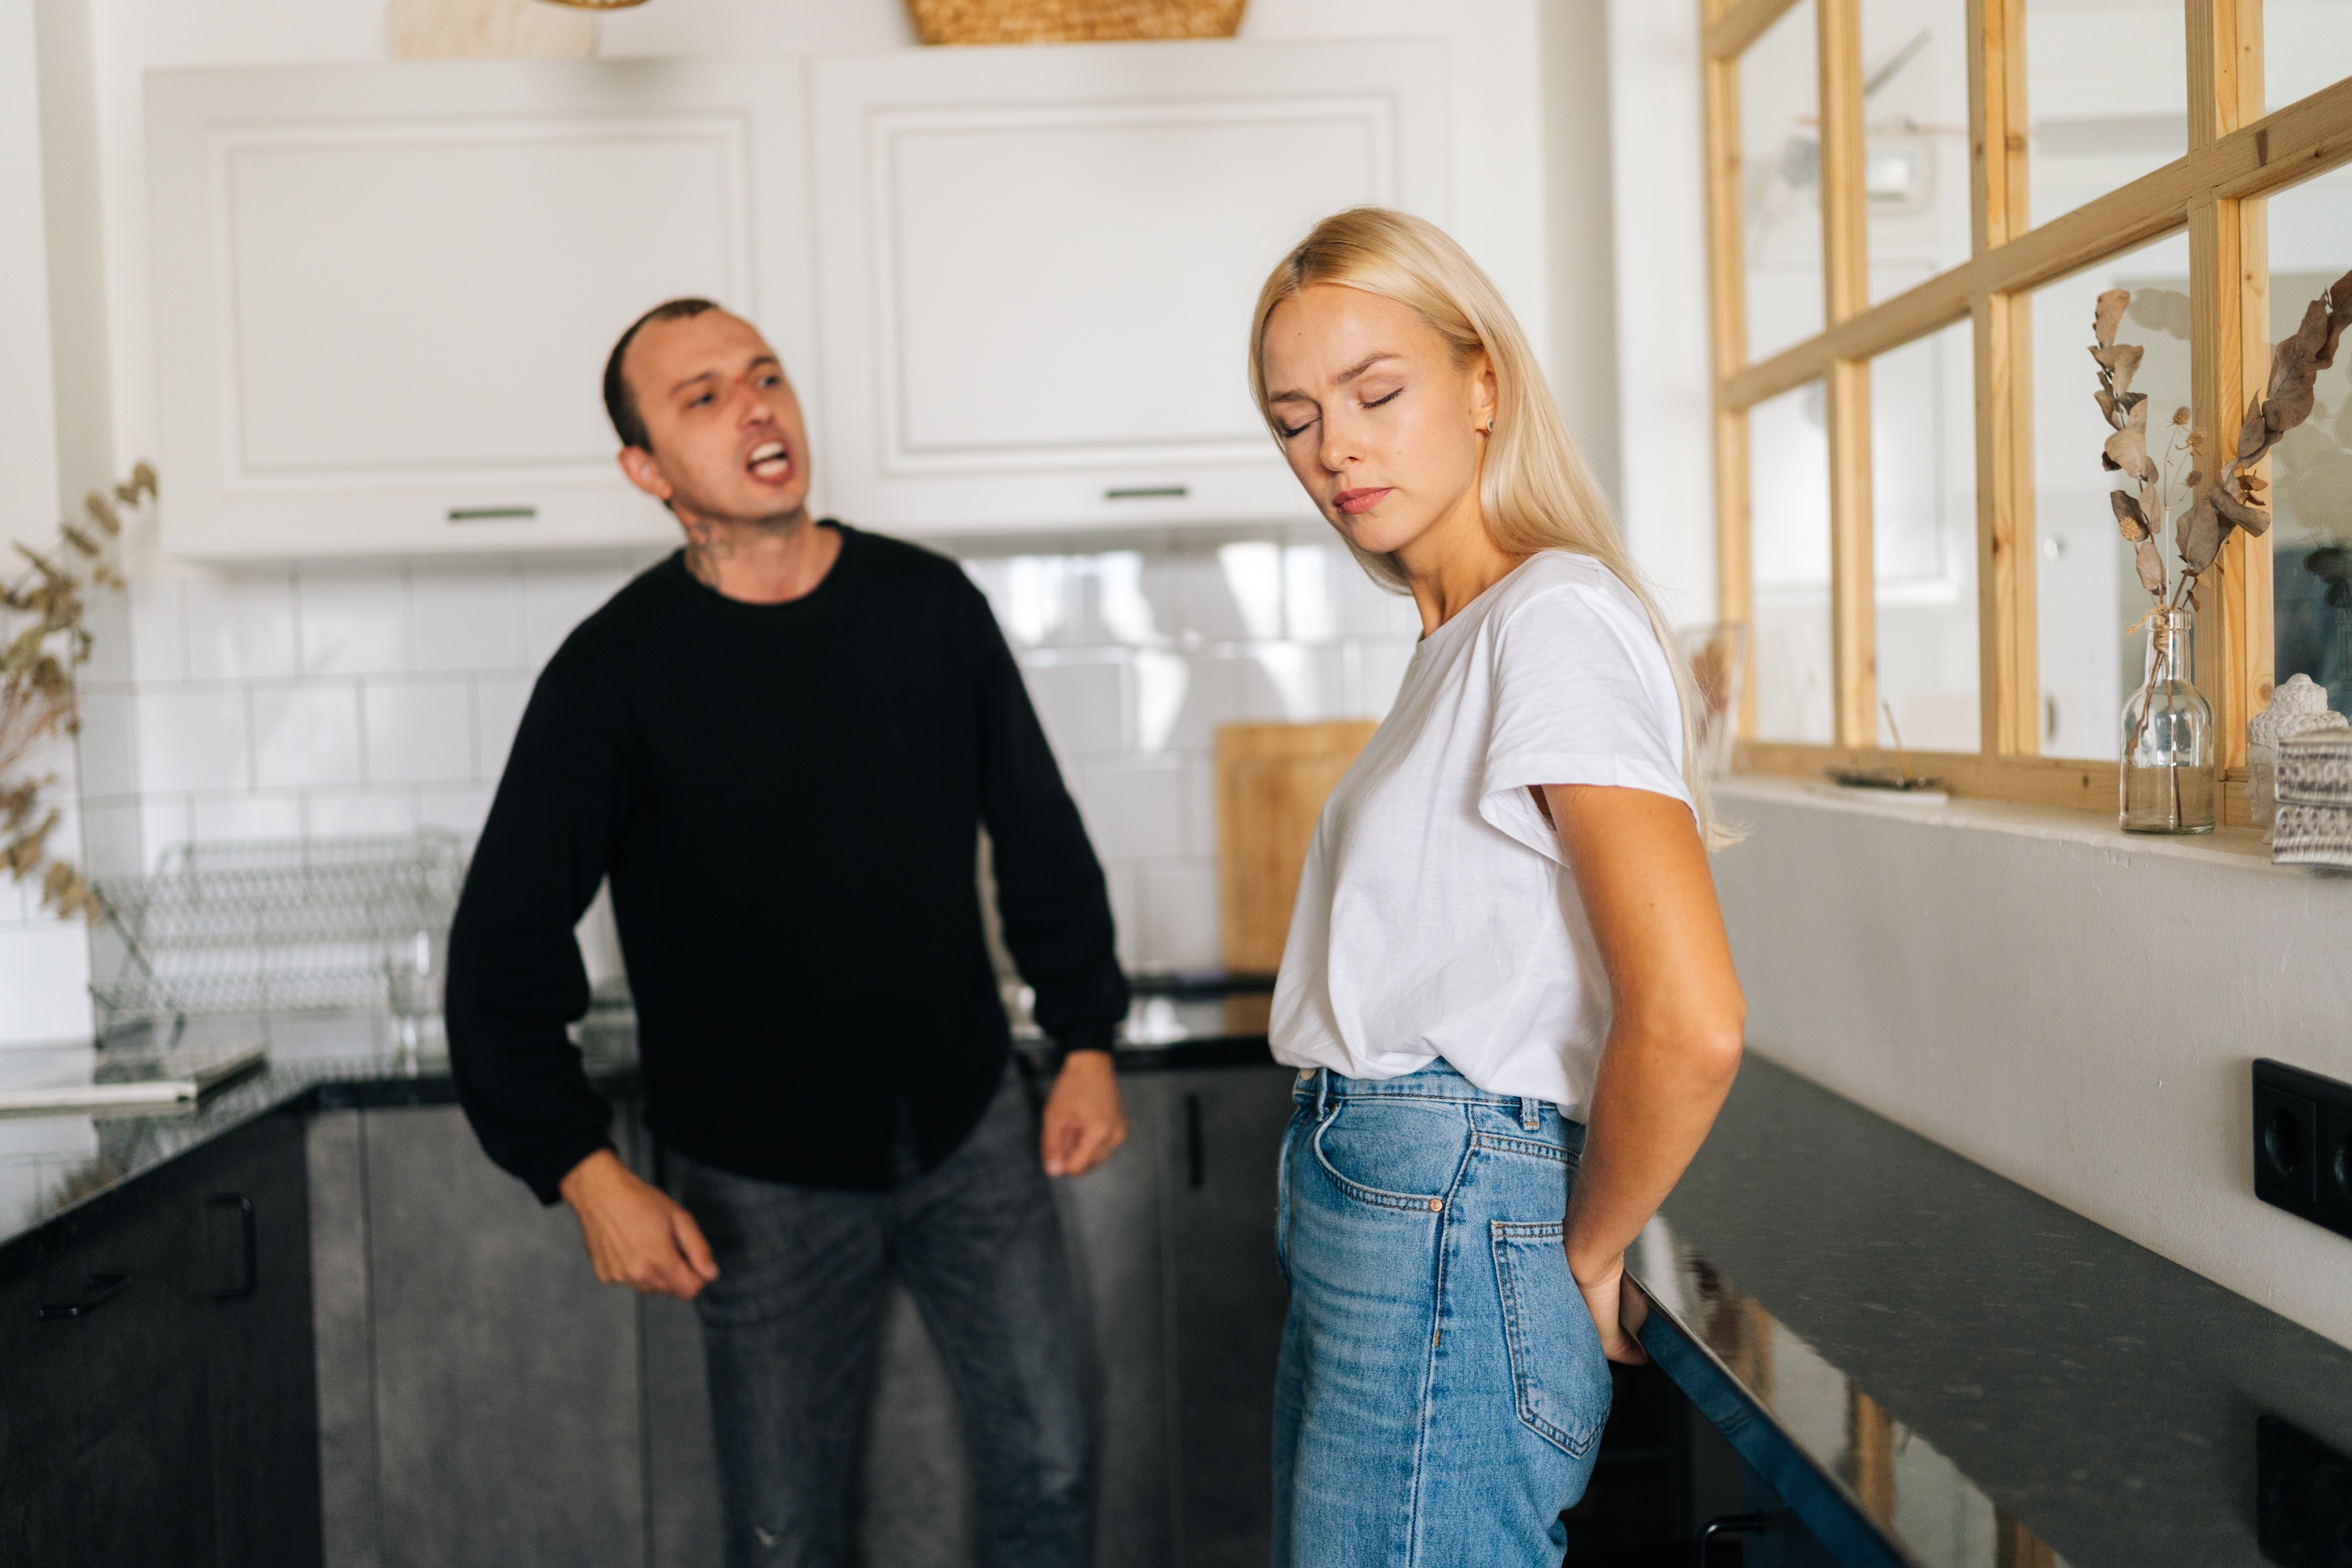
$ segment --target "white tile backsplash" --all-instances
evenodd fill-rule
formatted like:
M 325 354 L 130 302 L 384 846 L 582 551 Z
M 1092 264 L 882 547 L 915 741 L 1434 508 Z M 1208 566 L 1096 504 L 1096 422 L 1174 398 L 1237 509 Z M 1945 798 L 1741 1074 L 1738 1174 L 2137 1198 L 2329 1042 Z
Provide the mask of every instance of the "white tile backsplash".
M 310 837 L 408 833 L 417 826 L 415 791 L 406 788 L 347 792 L 315 792 L 305 796 L 305 833 Z
M 261 788 L 303 788 L 365 783 L 361 746 L 359 685 L 353 681 L 338 682 L 301 687 L 261 686 L 251 690 L 254 730 L 255 784 Z
M 166 797 L 145 800 L 138 807 L 145 870 L 154 870 L 164 851 L 193 839 L 191 809 L 185 797 Z
M 182 578 L 175 575 L 136 580 L 128 585 L 131 679 L 143 684 L 176 682 L 185 679 L 187 659 Z
M 190 680 L 230 680 L 298 676 L 295 584 L 290 573 L 191 576 L 182 584 L 186 655 L 184 676 Z
M 1181 853 L 1181 761 L 1170 759 L 1091 761 L 1082 765 L 1075 783 L 1089 834 L 1100 858 L 1123 859 L 1176 856 Z
M 489 786 L 468 788 L 420 788 L 417 798 L 417 824 L 421 826 L 446 827 L 470 837 L 478 835 L 488 815 L 494 793 Z
M 241 686 L 193 689 L 144 692 L 137 699 L 135 721 L 142 792 L 182 792 L 193 790 L 241 790 L 251 786 L 250 749 L 247 725 L 247 692 Z
M 303 569 L 296 580 L 299 669 L 305 676 L 336 675 L 366 676 L 403 674 L 411 668 L 405 574 L 399 572 Z
M 481 777 L 475 758 L 475 731 L 470 682 L 461 679 L 368 681 L 362 688 L 366 776 L 373 784 L 472 783 Z
M 1220 962 L 1217 879 L 1213 861 L 1172 858 L 1149 861 L 1142 868 L 1143 921 L 1150 960 L 1157 967 L 1194 970 L 1214 967 Z
M 478 762 L 478 778 L 488 783 L 500 778 L 532 686 L 530 680 L 520 677 L 485 677 L 475 681 L 474 709 L 476 730 L 475 752 Z
M 1128 668 L 1126 659 L 1088 649 L 1079 654 L 1043 653 L 1031 656 L 1024 669 L 1031 700 L 1050 742 L 1066 766 L 1071 757 L 1126 752 L 1125 705 Z
M 535 672 L 551 658 L 572 630 L 661 554 L 654 552 L 626 560 L 587 563 L 529 562 L 522 568 L 523 651 L 526 667 Z
M 409 591 L 414 668 L 419 672 L 517 671 L 523 668 L 521 576 L 519 568 L 419 566 L 410 568 Z
M 300 797 L 293 793 L 196 799 L 190 805 L 194 837 L 200 842 L 296 838 L 304 837 L 304 817 Z
M 128 659 L 92 669 L 83 742 L 90 863 L 104 870 L 152 865 L 163 847 L 196 837 L 373 834 L 436 824 L 478 833 L 538 669 L 572 628 L 660 553 L 587 559 L 455 563 L 159 577 L 134 584 L 127 602 Z M 1419 631 L 1410 603 L 1371 585 L 1341 546 L 1309 531 L 1276 528 L 1257 536 L 1131 536 L 1062 552 L 974 553 L 964 563 L 994 608 L 1106 867 L 1124 962 L 1137 968 L 1199 968 L 1217 960 L 1213 735 L 1221 723 L 1379 715 L 1390 705 Z
M 79 696 L 81 731 L 78 743 L 79 788 L 85 799 L 135 795 L 140 791 L 140 774 L 134 741 L 136 700 L 128 689 L 86 689 Z

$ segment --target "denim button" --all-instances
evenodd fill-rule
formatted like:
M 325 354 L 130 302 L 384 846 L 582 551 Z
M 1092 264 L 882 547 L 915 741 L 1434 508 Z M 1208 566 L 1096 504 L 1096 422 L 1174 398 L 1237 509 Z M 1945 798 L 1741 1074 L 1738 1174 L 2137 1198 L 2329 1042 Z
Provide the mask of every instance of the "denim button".
M 1442 1211 L 1444 1201 L 1441 1198 L 1431 1198 L 1428 1204 L 1429 1208 L 1433 1212 Z

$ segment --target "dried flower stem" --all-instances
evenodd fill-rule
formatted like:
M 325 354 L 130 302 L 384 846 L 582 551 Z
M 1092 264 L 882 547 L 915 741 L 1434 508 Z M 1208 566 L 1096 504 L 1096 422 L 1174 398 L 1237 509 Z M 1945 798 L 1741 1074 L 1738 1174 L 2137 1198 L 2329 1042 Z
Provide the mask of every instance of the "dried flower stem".
M 93 491 L 86 500 L 84 522 L 59 522 L 57 538 L 45 551 L 14 543 L 26 566 L 13 581 L 0 582 L 0 610 L 24 618 L 0 649 L 0 866 L 17 882 L 41 872 L 41 906 L 62 917 L 98 920 L 105 906 L 72 864 L 49 853 L 48 839 L 61 819 L 58 809 L 41 810 L 41 794 L 53 779 L 18 775 L 44 744 L 79 731 L 79 705 L 74 672 L 89 656 L 93 638 L 85 623 L 84 581 L 78 572 L 87 571 L 89 585 L 115 590 L 124 585 L 114 557 L 122 525 L 118 507 L 136 504 L 157 494 L 155 471 L 142 460 L 110 496 Z

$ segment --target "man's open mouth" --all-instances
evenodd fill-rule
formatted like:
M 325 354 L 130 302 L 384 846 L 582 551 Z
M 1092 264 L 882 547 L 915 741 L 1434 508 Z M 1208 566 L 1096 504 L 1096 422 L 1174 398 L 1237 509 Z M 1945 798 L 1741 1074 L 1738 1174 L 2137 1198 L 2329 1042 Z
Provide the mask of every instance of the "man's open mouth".
M 755 478 L 766 480 L 779 480 L 789 473 L 791 466 L 787 449 L 782 442 L 770 442 L 754 448 L 747 460 L 747 470 Z

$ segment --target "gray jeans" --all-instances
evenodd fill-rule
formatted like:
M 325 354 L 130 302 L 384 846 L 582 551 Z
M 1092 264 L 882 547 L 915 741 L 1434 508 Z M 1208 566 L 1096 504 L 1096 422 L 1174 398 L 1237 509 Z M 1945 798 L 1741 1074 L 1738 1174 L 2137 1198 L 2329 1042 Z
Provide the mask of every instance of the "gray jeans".
M 1035 1114 L 1014 1068 L 964 1143 L 931 1173 L 909 1173 L 894 1192 L 876 1194 L 813 1189 L 738 1176 L 668 1153 L 667 1184 L 707 1235 L 721 1273 L 696 1301 L 704 1332 L 730 1568 L 841 1568 L 850 1561 L 849 1505 L 887 1282 L 895 1273 L 915 1300 L 959 1394 L 978 1492 L 978 1559 L 984 1568 L 1081 1568 L 1087 1554 L 1087 1437 L 1080 1384 L 1079 1329 L 1052 1192 L 1039 1163 Z

